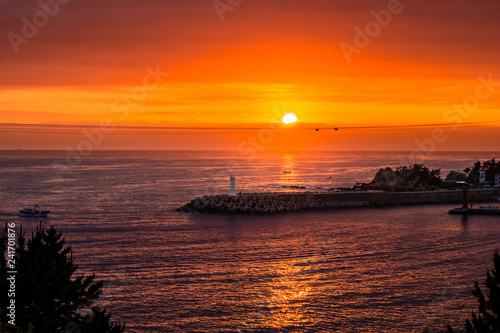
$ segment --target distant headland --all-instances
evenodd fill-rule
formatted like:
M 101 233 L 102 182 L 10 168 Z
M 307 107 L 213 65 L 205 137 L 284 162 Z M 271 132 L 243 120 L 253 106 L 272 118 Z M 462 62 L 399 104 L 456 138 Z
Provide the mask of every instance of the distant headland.
M 234 177 L 231 178 L 231 195 L 204 196 L 195 198 L 189 203 L 176 210 L 183 212 L 245 214 L 278 213 L 294 211 L 389 205 L 443 203 L 458 203 L 462 201 L 462 191 L 464 187 L 469 189 L 469 198 L 470 202 L 494 200 L 500 196 L 500 163 L 494 159 L 484 162 L 476 162 L 474 166 L 461 171 L 451 171 L 443 181 L 441 177 L 441 169 L 432 170 L 420 164 L 416 164 L 409 166 L 399 166 L 394 170 L 388 167 L 378 171 L 370 183 L 358 183 L 351 188 L 337 189 L 333 192 L 271 193 L 252 193 L 235 195 L 234 187 Z

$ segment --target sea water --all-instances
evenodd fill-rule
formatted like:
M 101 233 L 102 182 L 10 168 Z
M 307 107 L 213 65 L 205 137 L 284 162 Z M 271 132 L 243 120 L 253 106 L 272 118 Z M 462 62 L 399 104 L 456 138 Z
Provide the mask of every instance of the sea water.
M 493 251 L 500 246 L 500 220 L 494 216 L 449 216 L 447 211 L 457 205 L 448 204 L 335 210 L 267 215 L 200 215 L 175 212 L 176 208 L 188 202 L 196 196 L 229 193 L 229 175 L 235 175 L 237 192 L 298 191 L 291 186 L 301 185 L 309 188 L 348 187 L 358 182 L 369 182 L 381 167 L 395 167 L 409 160 L 409 152 L 261 152 L 254 160 L 234 152 L 172 151 L 95 151 L 81 160 L 70 159 L 65 151 L 0 151 L 0 215 L 3 221 L 13 221 L 29 235 L 42 220 L 44 226 L 56 226 L 72 247 L 80 273 L 93 274 L 106 282 L 103 294 L 98 303 L 112 312 L 112 318 L 126 322 L 128 332 L 422 332 L 426 326 L 437 332 L 443 332 L 448 321 L 460 332 L 465 319 L 477 305 L 470 291 L 475 280 L 484 281 L 486 270 L 491 267 Z M 424 159 L 429 168 L 441 168 L 444 175 L 451 170 L 462 170 L 477 161 L 496 157 L 494 152 L 436 152 Z M 17 215 L 19 209 L 36 205 L 51 212 L 48 218 L 24 218 Z

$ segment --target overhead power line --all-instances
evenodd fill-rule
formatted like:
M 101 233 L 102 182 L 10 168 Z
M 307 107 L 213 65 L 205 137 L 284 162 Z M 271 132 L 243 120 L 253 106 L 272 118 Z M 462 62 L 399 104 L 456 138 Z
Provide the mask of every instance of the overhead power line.
M 308 130 L 312 131 L 329 130 L 342 131 L 346 130 L 397 129 L 423 129 L 453 127 L 465 126 L 470 127 L 500 123 L 500 119 L 490 121 L 453 123 L 412 124 L 404 125 L 384 125 L 362 126 L 322 126 L 312 127 L 306 126 L 302 127 L 291 124 L 287 125 L 278 122 L 281 129 L 290 130 Z M 181 127 L 141 126 L 115 126 L 112 132 L 118 134 L 157 134 L 162 132 L 179 131 L 255 131 L 268 128 L 268 124 L 257 127 L 201 127 L 185 126 Z M 91 125 L 75 125 L 53 124 L 26 124 L 0 123 L 0 128 L 1 132 L 19 132 L 42 133 L 55 133 L 66 134 L 77 133 L 83 130 L 99 129 L 99 126 Z

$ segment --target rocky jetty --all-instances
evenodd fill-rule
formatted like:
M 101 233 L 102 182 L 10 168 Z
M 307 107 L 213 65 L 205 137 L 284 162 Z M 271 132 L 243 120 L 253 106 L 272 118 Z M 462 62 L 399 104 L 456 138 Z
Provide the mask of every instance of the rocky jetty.
M 276 197 L 278 196 L 267 194 L 250 194 L 230 197 L 232 196 L 224 195 L 197 197 L 187 204 L 177 209 L 177 211 L 184 212 L 212 213 L 253 214 L 280 213 L 304 210 L 313 209 L 342 208 L 367 206 L 369 202 L 361 201 L 345 201 L 323 202 L 318 201 L 298 204 Z

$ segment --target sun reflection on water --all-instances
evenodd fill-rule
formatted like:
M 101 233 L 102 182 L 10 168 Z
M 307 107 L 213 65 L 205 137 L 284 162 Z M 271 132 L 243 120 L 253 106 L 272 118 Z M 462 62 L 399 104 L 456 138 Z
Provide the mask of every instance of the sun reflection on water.
M 296 178 L 296 175 L 294 174 L 296 170 L 296 155 L 294 154 L 283 154 L 282 158 L 281 167 L 280 183 L 284 185 L 293 185 Z
M 308 307 L 321 292 L 317 286 L 321 284 L 322 276 L 320 263 L 325 260 L 322 248 L 322 243 L 315 240 L 316 244 L 313 251 L 306 257 L 298 259 L 276 262 L 264 268 L 269 279 L 260 285 L 260 289 L 252 304 L 253 311 L 242 324 L 246 333 L 250 329 L 273 329 L 280 330 L 289 327 L 306 327 L 314 326 L 319 318 L 308 311 Z

